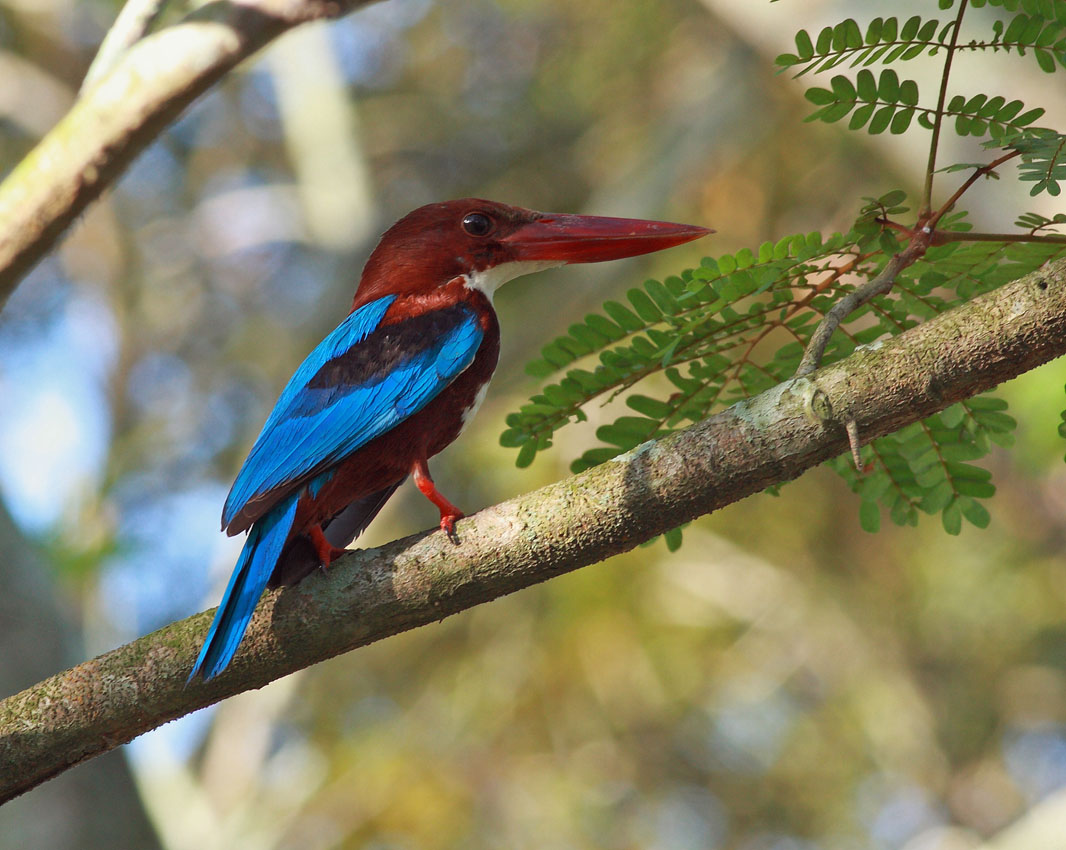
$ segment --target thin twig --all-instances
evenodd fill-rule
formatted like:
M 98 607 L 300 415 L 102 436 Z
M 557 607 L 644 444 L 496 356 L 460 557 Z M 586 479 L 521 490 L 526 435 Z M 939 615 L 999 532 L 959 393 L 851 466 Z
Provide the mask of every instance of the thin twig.
M 923 212 L 919 216 L 919 225 L 911 228 L 885 218 L 876 219 L 882 226 L 905 234 L 911 239 L 908 247 L 894 256 L 878 275 L 836 303 L 827 313 L 811 338 L 796 373 L 797 377 L 808 374 L 818 368 L 829 340 L 842 321 L 855 310 L 877 296 L 890 291 L 899 273 L 925 254 L 929 247 L 954 242 L 972 242 L 989 241 L 1066 244 L 1066 235 L 1004 234 L 936 230 L 935 226 L 977 180 L 992 173 L 995 169 L 1021 153 L 1012 150 L 984 166 L 976 169 L 935 213 L 927 211 L 928 199 L 923 200 Z
M 849 419 L 845 424 L 845 428 L 848 440 L 853 462 L 857 472 L 862 475 L 864 468 L 861 456 L 861 447 L 860 436 L 857 422 L 853 419 Z
M 893 256 L 879 274 L 838 301 L 827 313 L 812 335 L 796 372 L 796 377 L 802 377 L 818 369 L 831 336 L 846 317 L 873 298 L 890 291 L 899 273 L 919 259 L 929 246 L 929 234 L 919 231 L 904 250 Z
M 114 67 L 126 50 L 150 32 L 167 5 L 168 0 L 127 0 L 101 44 L 94 59 L 87 72 L 79 91 L 79 97 Z
M 1015 243 L 1057 244 L 1066 244 L 1066 234 L 1054 233 L 1039 235 L 1034 232 L 1024 233 L 1009 233 L 933 230 L 929 238 L 930 247 L 959 242 L 992 242 Z M 916 229 L 887 219 L 877 219 L 878 224 L 912 238 Z
M 944 110 L 950 73 L 963 18 L 968 4 L 968 0 L 961 0 L 957 16 L 954 22 L 950 43 L 947 47 L 938 100 L 933 126 L 919 218 L 924 220 L 931 212 L 931 201 L 939 140 L 944 114 Z
M 969 232 L 936 230 L 930 235 L 930 245 L 934 246 L 957 242 L 990 242 L 1059 244 L 1066 245 L 1066 234 L 1050 234 L 1041 236 L 1034 234 Z
M 1020 151 L 1012 150 L 984 166 L 976 169 L 946 202 L 932 216 L 926 223 L 930 228 L 934 228 L 939 221 L 955 204 L 968 189 L 980 178 L 991 174 L 998 167 L 1004 163 L 1020 155 Z

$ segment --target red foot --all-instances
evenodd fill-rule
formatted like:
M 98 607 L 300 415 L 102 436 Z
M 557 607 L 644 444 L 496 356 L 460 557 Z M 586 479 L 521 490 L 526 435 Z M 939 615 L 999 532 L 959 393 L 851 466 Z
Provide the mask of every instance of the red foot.
M 455 530 L 455 524 L 457 520 L 462 519 L 465 515 L 460 511 L 455 513 L 442 513 L 440 523 L 440 527 L 454 542 L 458 543 L 458 539 Z
M 320 525 L 314 525 L 309 530 L 308 535 L 323 568 L 328 568 L 332 562 L 341 556 L 347 553 L 346 549 L 334 547 L 326 538 L 322 530 Z
M 429 472 L 427 463 L 425 459 L 420 459 L 415 461 L 411 468 L 413 479 L 420 492 L 436 506 L 440 512 L 440 528 L 446 532 L 453 542 L 458 543 L 458 539 L 455 532 L 455 522 L 464 517 L 464 513 L 443 496 L 437 489 Z

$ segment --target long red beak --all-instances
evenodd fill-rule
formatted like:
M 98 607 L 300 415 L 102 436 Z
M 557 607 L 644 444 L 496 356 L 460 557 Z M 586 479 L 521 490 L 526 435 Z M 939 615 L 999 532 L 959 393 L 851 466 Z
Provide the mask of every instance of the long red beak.
M 516 261 L 551 261 L 567 263 L 585 263 L 605 261 L 640 255 L 676 246 L 704 236 L 715 231 L 699 226 L 646 220 L 560 214 L 544 214 L 541 218 L 524 225 L 499 241 L 513 247 Z

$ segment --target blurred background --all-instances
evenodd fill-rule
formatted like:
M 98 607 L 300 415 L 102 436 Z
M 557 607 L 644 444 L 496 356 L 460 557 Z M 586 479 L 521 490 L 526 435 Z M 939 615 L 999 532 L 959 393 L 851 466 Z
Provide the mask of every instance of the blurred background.
M 333 24 L 302 27 L 239 69 L 170 128 L 19 288 L 0 320 L 0 685 L 5 696 L 78 661 L 216 603 L 241 543 L 218 533 L 220 509 L 232 478 L 288 375 L 346 312 L 362 263 L 380 232 L 402 213 L 430 201 L 473 194 L 540 209 L 691 221 L 718 228 L 713 240 L 632 262 L 558 270 L 523 279 L 499 292 L 504 354 L 487 402 L 473 427 L 433 465 L 440 487 L 468 512 L 567 475 L 568 463 L 592 442 L 597 419 L 571 427 L 526 471 L 497 443 L 505 415 L 538 388 L 521 368 L 541 344 L 609 296 L 699 262 L 702 251 L 724 253 L 796 232 L 846 229 L 866 195 L 920 187 L 927 135 L 872 137 L 805 123 L 801 84 L 773 73 L 772 57 L 791 49 L 793 31 L 878 14 L 937 13 L 937 2 L 694 0 L 387 0 Z M 948 538 L 937 518 L 871 535 L 859 530 L 856 498 L 827 469 L 693 523 L 674 556 L 660 543 L 333 660 L 169 725 L 0 808 L 0 847 L 261 848 L 734 848 L 740 850 L 1066 848 L 1066 446 L 1056 434 L 1066 372 L 1059 361 L 1002 388 L 1020 425 L 1016 449 L 996 454 L 992 527 Z M 102 0 L 0 0 L 0 171 L 7 171 L 66 110 L 119 3 Z M 1043 75 L 1029 56 L 963 58 L 953 91 L 999 93 L 1054 109 L 1044 123 L 1066 127 L 1066 77 Z M 1020 211 L 1058 212 L 1005 180 L 982 188 L 970 210 L 982 229 L 1007 229 Z M 362 542 L 373 545 L 435 524 L 435 510 L 408 486 L 393 500 Z M 928 98 L 940 66 L 931 59 L 920 76 Z M 979 156 L 948 145 L 942 163 Z

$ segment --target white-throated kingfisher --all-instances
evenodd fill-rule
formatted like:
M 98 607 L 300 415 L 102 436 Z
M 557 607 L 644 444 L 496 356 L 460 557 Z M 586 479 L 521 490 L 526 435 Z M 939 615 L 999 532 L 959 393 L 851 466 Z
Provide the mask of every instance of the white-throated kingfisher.
M 248 530 L 248 536 L 191 675 L 210 680 L 231 661 L 264 588 L 294 583 L 319 566 L 327 567 L 366 527 L 407 476 L 440 511 L 440 527 L 454 537 L 454 523 L 464 515 L 435 488 L 426 461 L 457 438 L 482 401 L 499 355 L 499 325 L 491 301 L 496 288 L 517 276 L 568 263 L 597 262 L 639 255 L 679 245 L 712 232 L 699 226 L 629 219 L 542 213 L 479 199 L 464 199 L 423 206 L 401 219 L 385 233 L 366 263 L 349 316 L 311 352 L 288 382 L 235 480 L 223 510 L 222 527 L 230 536 Z

